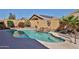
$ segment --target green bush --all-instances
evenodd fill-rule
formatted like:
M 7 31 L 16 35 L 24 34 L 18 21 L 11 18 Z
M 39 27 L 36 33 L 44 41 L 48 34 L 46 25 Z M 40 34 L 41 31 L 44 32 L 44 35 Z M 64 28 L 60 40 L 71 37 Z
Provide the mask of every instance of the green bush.
M 14 27 L 14 25 L 13 21 L 7 21 L 8 28 L 9 27 Z
M 25 22 L 25 26 L 28 27 L 32 26 L 31 25 L 30 20 L 26 20 Z

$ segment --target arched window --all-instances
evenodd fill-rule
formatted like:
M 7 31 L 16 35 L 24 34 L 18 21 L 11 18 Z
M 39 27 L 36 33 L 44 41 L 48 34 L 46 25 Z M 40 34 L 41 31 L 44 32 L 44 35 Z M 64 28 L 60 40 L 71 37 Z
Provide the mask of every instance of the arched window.
M 49 21 L 47 21 L 47 25 L 50 26 L 51 24 L 51 22 Z

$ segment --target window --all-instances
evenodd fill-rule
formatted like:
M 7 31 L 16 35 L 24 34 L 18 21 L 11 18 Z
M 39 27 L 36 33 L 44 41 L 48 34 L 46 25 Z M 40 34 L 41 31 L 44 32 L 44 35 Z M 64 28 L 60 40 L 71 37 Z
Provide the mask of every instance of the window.
M 50 26 L 51 24 L 51 22 L 49 21 L 47 21 L 47 25 Z

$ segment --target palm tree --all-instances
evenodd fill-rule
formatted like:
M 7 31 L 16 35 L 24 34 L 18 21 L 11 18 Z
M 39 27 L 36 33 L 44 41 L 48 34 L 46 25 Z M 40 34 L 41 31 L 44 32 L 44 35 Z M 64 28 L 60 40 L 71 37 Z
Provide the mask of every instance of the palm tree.
M 79 22 L 78 17 L 76 17 L 72 15 L 71 16 L 65 17 L 62 18 L 62 20 L 66 25 L 67 30 L 68 29 L 72 29 L 74 31 L 74 35 L 75 35 L 74 37 L 75 41 L 74 39 L 74 44 L 76 44 L 76 33 L 77 33 L 76 29 L 78 28 Z

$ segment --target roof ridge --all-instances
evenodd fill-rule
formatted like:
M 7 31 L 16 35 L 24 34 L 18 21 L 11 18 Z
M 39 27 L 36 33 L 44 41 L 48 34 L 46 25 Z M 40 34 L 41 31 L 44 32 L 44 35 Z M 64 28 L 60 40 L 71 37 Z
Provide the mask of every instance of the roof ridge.
M 44 15 L 40 15 L 40 16 L 48 18 L 53 18 L 53 16 Z

